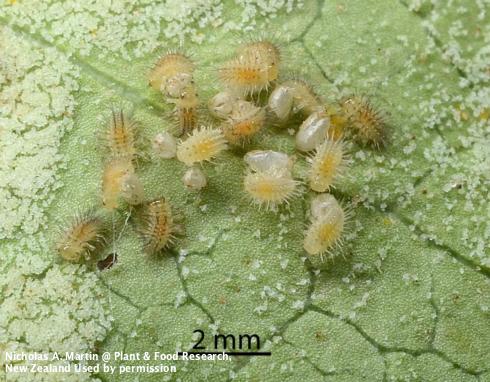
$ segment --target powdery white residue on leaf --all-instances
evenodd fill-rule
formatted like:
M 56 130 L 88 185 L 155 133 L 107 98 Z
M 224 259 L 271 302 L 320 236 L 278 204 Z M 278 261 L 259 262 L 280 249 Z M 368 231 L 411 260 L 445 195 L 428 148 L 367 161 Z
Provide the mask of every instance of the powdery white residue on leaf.
M 41 353 L 58 352 L 64 357 L 65 352 L 92 353 L 96 342 L 103 340 L 110 325 L 110 321 L 105 314 L 105 307 L 107 303 L 102 290 L 98 284 L 97 276 L 92 273 L 87 273 L 85 268 L 77 265 L 66 264 L 64 265 L 55 265 L 49 269 L 40 277 L 32 277 L 24 275 L 19 270 L 13 269 L 0 279 L 0 288 L 3 298 L 0 314 L 0 351 L 13 351 L 19 354 L 37 352 Z M 37 374 L 23 373 L 9 373 L 9 381 L 59 381 L 59 375 L 46 373 Z M 63 374 L 63 381 L 86 381 L 93 380 L 90 376 L 82 373 Z M 57 362 L 47 362 L 43 364 L 67 364 L 66 360 Z M 3 366 L 0 370 L 0 378 L 4 372 Z M 3 362 L 0 358 L 0 367 Z
M 303 2 L 298 0 L 262 1 L 236 0 L 232 6 L 234 12 L 238 11 L 240 17 L 235 21 L 226 21 L 224 11 L 226 2 L 201 0 L 186 1 L 170 0 L 163 2 L 145 2 L 137 3 L 126 0 L 85 2 L 81 3 L 75 0 L 69 0 L 61 2 L 52 0 L 41 3 L 17 2 L 0 10 L 0 16 L 8 17 L 20 26 L 28 28 L 30 32 L 37 33 L 50 42 L 56 42 L 87 56 L 95 46 L 105 52 L 118 52 L 127 58 L 132 54 L 139 57 L 161 47 L 165 48 L 169 41 L 180 42 L 187 38 L 196 43 L 200 43 L 211 36 L 203 30 L 212 31 L 221 26 L 225 31 L 236 30 L 253 30 L 257 18 L 263 16 L 272 18 L 281 12 L 289 13 L 295 8 L 303 7 Z
M 0 149 L 2 160 L 0 164 L 0 262 L 3 274 L 0 278 L 1 303 L 0 320 L 0 351 L 33 352 L 59 351 L 92 352 L 96 343 L 104 338 L 111 322 L 106 314 L 106 301 L 96 275 L 86 271 L 85 267 L 78 265 L 53 265 L 52 243 L 46 234 L 47 210 L 53 200 L 55 190 L 62 186 L 57 173 L 64 164 L 64 156 L 58 151 L 63 134 L 73 127 L 72 115 L 75 105 L 73 95 L 77 88 L 78 69 L 54 48 L 44 48 L 34 45 L 19 37 L 10 28 L 1 28 L 0 33 L 0 126 Z M 29 381 L 56 381 L 60 378 L 55 374 L 10 374 L 8 380 Z M 85 381 L 92 380 L 90 376 L 81 374 L 63 376 L 65 381 Z M 1 367 L 0 378 L 4 372 Z
M 53 48 L 33 48 L 26 40 L 16 37 L 10 29 L 2 28 L 0 35 L 0 49 L 3 53 L 0 59 L 0 117 L 1 123 L 0 138 L 0 152 L 2 152 L 2 161 L 0 165 L 0 203 L 2 207 L 0 218 L 0 239 L 16 239 L 37 233 L 46 222 L 45 210 L 53 198 L 53 191 L 61 186 L 56 174 L 63 158 L 57 149 L 64 134 L 73 124 L 71 117 L 75 106 L 73 94 L 77 89 L 78 70 L 63 56 Z M 32 240 L 20 243 L 29 250 L 45 249 L 43 238 L 39 237 L 35 245 Z M 9 247 L 7 253 L 14 249 Z

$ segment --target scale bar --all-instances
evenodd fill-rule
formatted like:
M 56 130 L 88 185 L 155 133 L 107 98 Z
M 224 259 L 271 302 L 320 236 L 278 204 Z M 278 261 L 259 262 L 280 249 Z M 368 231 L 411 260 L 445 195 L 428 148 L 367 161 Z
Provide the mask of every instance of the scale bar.
M 204 352 L 188 351 L 190 352 L 186 352 L 186 354 L 226 354 L 230 356 L 271 356 L 271 352 L 236 352 L 210 351 Z M 184 354 L 184 352 L 178 352 L 179 357 L 180 356 Z

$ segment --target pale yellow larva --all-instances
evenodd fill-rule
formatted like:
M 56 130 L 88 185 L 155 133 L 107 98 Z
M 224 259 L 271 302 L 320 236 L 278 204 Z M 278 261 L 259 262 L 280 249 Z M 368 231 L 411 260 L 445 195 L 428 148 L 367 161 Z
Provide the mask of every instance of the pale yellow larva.
M 304 248 L 309 255 L 320 256 L 322 259 L 327 253 L 331 255 L 334 248 L 341 245 L 341 240 L 344 229 L 346 218 L 346 214 L 343 209 L 334 197 L 329 194 L 321 194 L 314 199 L 311 204 L 312 216 L 310 225 L 306 231 L 303 244 Z
M 108 210 L 113 210 L 119 207 L 120 199 L 125 200 L 128 204 L 135 205 L 140 203 L 143 199 L 143 187 L 135 172 L 134 167 L 130 160 L 127 158 L 113 158 L 105 164 L 102 179 L 102 202 L 104 207 Z
M 256 61 L 261 62 L 267 70 L 267 78 L 269 82 L 275 81 L 278 77 L 279 73 L 279 68 L 281 60 L 281 54 L 280 50 L 278 46 L 272 42 L 268 40 L 258 40 L 260 41 L 251 42 L 239 47 L 238 51 L 238 55 L 243 54 L 252 54 L 256 59 Z
M 149 74 L 149 83 L 156 91 L 165 91 L 165 87 L 169 79 L 175 76 L 183 73 L 186 74 L 192 74 L 194 70 L 194 65 L 190 59 L 182 53 L 178 52 L 169 52 L 158 59 L 158 60 Z
M 102 220 L 94 216 L 94 213 L 87 213 L 80 216 L 76 217 L 69 227 L 64 230 L 59 239 L 56 245 L 56 249 L 59 255 L 64 259 L 68 261 L 77 262 L 83 258 L 88 259 L 94 253 L 102 248 L 106 244 L 105 233 L 105 229 Z
M 179 143 L 177 147 L 177 159 L 189 166 L 193 165 L 195 163 L 199 163 L 212 160 L 223 151 L 227 149 L 227 145 L 226 140 L 223 134 L 220 130 L 207 127 L 202 127 L 195 130 L 184 140 Z
M 268 210 L 274 210 L 280 205 L 286 203 L 291 199 L 298 194 L 298 190 L 299 182 L 293 179 L 293 177 L 286 171 L 257 172 L 249 171 L 244 178 L 244 188 L 253 203 Z
M 236 57 L 225 63 L 219 70 L 219 76 L 224 84 L 238 94 L 247 95 L 251 95 L 268 89 L 272 81 L 269 75 L 269 67 L 267 63 L 262 61 L 254 52 L 248 51 L 244 51 Z
M 310 187 L 313 191 L 320 192 L 324 192 L 329 190 L 334 185 L 335 181 L 343 175 L 347 165 L 346 150 L 342 141 L 335 141 L 327 138 L 322 144 L 317 147 L 314 154 L 309 159 L 310 163 L 311 163 L 308 175 L 308 179 Z
M 252 103 L 247 101 L 238 100 L 234 106 L 230 116 L 227 119 L 222 125 L 222 130 L 225 137 L 229 143 L 237 145 L 238 144 L 243 144 L 247 142 L 264 127 L 266 116 L 264 109 L 256 106 Z
M 299 194 L 299 182 L 294 179 L 292 175 L 292 168 L 293 162 L 285 153 L 268 150 L 263 151 L 255 150 L 246 154 L 244 158 L 249 167 L 243 180 L 244 190 L 253 203 L 268 210 L 276 210 L 279 205 L 286 203 L 291 199 Z

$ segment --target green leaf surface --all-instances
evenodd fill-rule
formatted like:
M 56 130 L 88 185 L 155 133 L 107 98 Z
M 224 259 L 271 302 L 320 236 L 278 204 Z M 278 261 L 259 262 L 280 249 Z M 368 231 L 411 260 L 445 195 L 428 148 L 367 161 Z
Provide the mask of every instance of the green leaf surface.
M 259 334 L 263 350 L 273 352 L 271 357 L 238 357 L 222 362 L 177 362 L 177 374 L 140 374 L 138 381 L 265 381 L 490 381 L 490 224 L 490 164 L 488 67 L 489 3 L 361 0 L 324 1 L 273 11 L 263 8 L 247 16 L 246 7 L 225 1 L 222 8 L 199 6 L 190 1 L 187 17 L 175 16 L 180 5 L 144 2 L 76 5 L 69 0 L 66 4 L 9 2 L 0 9 L 0 46 L 5 53 L 0 59 L 0 180 L 0 235 L 1 276 L 0 350 L 48 351 L 171 352 L 189 349 L 195 342 L 194 329 L 203 329 L 209 350 L 213 334 Z M 137 167 L 148 199 L 164 196 L 184 218 L 186 233 L 165 257 L 144 255 L 141 242 L 126 211 L 105 216 L 114 229 L 110 245 L 99 257 L 118 255 L 116 264 L 101 272 L 93 266 L 63 264 L 53 250 L 58 231 L 76 212 L 100 205 L 102 168 L 106 157 L 100 137 L 112 107 L 121 107 L 135 118 L 143 141 L 149 142 L 156 133 L 172 129 L 171 107 L 148 86 L 147 72 L 165 49 L 177 47 L 180 31 L 196 65 L 196 83 L 204 103 L 221 88 L 215 73 L 221 62 L 233 56 L 238 40 L 274 34 L 283 54 L 282 77 L 303 76 L 328 103 L 354 92 L 365 94 L 386 113 L 390 134 L 386 148 L 378 151 L 350 143 L 352 166 L 333 193 L 353 209 L 342 255 L 323 262 L 305 255 L 302 244 L 311 193 L 306 192 L 276 213 L 253 208 L 242 190 L 243 150 L 229 150 L 212 165 L 204 165 L 209 187 L 198 193 L 189 193 L 181 182 L 185 167 L 179 161 L 157 159 L 148 152 Z M 270 128 L 247 149 L 268 148 L 294 153 L 294 142 L 287 129 Z M 135 375 L 69 375 L 67 380 L 135 381 Z M 305 159 L 298 155 L 297 176 L 303 176 Z M 32 380 L 55 380 L 56 376 L 37 375 Z M 247 31 L 230 32 L 232 21 Z M 9 380 L 25 381 L 25 375 L 9 376 Z

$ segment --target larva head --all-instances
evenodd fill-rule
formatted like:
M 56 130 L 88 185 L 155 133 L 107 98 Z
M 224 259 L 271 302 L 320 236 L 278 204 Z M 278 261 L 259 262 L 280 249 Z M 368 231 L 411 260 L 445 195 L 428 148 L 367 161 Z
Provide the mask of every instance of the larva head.
M 386 118 L 383 112 L 372 105 L 366 97 L 362 96 L 351 96 L 344 99 L 341 104 L 343 110 L 348 119 L 348 125 L 352 130 L 353 135 L 358 142 L 364 145 L 370 145 L 376 148 L 379 148 L 384 146 L 386 138 Z
M 338 178 L 342 176 L 346 168 L 347 163 L 346 158 L 344 145 L 342 141 L 335 141 L 327 138 L 320 146 L 318 146 L 314 154 L 310 159 L 311 165 L 308 175 L 309 185 L 312 190 L 318 192 L 324 192 L 330 189 Z
M 276 119 L 280 121 L 286 121 L 289 117 L 292 111 L 293 107 L 294 98 L 292 90 L 288 86 L 282 85 L 278 85 L 272 92 L 269 97 L 268 102 L 268 107 Z
M 177 144 L 176 139 L 172 135 L 167 132 L 163 132 L 157 134 L 154 138 L 152 143 L 152 147 L 154 152 L 158 157 L 166 159 L 174 158 L 176 156 L 176 152 Z
M 103 205 L 107 210 L 112 210 L 118 207 L 118 200 L 121 195 L 123 179 L 131 174 L 134 174 L 134 168 L 130 160 L 126 158 L 115 158 L 105 164 L 102 182 L 102 199 Z
M 305 234 L 303 246 L 307 253 L 311 255 L 322 255 L 332 252 L 330 251 L 341 243 L 341 237 L 344 230 L 345 218 L 345 214 L 342 208 L 336 200 L 332 197 L 333 199 L 326 198 L 315 202 L 313 217 L 312 221 Z
M 289 171 L 254 172 L 250 171 L 244 176 L 244 187 L 245 191 L 255 205 L 256 203 L 260 207 L 265 206 L 267 210 L 275 210 L 277 206 L 287 202 L 292 198 L 298 194 L 298 189 L 299 183 L 293 179 Z
M 291 89 L 294 98 L 293 105 L 293 112 L 296 113 L 300 112 L 305 115 L 309 115 L 314 112 L 322 109 L 322 102 L 320 98 L 314 91 L 312 87 L 303 80 L 295 79 L 297 80 L 290 80 L 283 83 L 283 85 Z
M 118 111 L 113 110 L 112 113 L 105 136 L 105 140 L 107 144 L 110 153 L 112 157 L 126 158 L 133 161 L 137 156 L 136 141 L 136 125 L 134 121 L 125 114 L 122 110 Z
M 85 215 L 85 216 L 76 218 L 73 222 L 61 235 L 56 245 L 56 250 L 61 257 L 68 261 L 76 262 L 83 258 L 87 258 L 92 254 L 101 249 L 105 243 L 105 231 L 101 220 L 89 214 Z
M 228 141 L 233 144 L 239 144 L 244 143 L 250 139 L 254 135 L 261 130 L 265 123 L 265 119 L 266 117 L 264 109 L 256 106 L 252 103 L 247 101 L 240 100 L 236 102 L 230 117 L 222 125 L 223 134 Z
M 293 160 L 286 153 L 269 150 L 254 150 L 249 152 L 244 156 L 244 160 L 252 171 L 259 172 L 284 172 L 282 171 L 291 172 L 293 165 Z
M 280 61 L 281 61 L 281 57 L 279 48 L 271 42 L 266 40 L 261 40 L 244 45 L 241 49 L 238 50 L 238 54 L 250 54 L 254 56 L 257 62 L 261 63 L 267 67 L 267 73 L 269 81 L 274 81 L 278 78 Z
M 271 82 L 268 73 L 268 65 L 256 59 L 255 55 L 248 52 L 244 52 L 237 57 L 225 63 L 219 70 L 219 75 L 223 83 L 235 93 L 243 96 L 261 92 L 269 87 Z
M 180 90 L 177 97 L 168 99 L 169 102 L 175 104 L 177 109 L 196 109 L 200 103 L 197 91 L 194 82 L 188 84 Z
M 185 173 L 183 177 L 183 182 L 187 189 L 193 191 L 198 191 L 204 188 L 207 184 L 207 180 L 205 175 L 201 169 L 197 167 L 190 167 Z
M 194 66 L 190 59 L 181 53 L 168 53 L 159 58 L 154 67 L 149 74 L 149 83 L 151 87 L 158 91 L 165 91 L 165 84 L 168 78 L 180 73 L 193 74 Z
M 194 83 L 192 74 L 186 73 L 178 73 L 166 79 L 164 87 L 166 96 L 172 98 L 181 98 L 183 93 L 192 93 L 192 89 L 194 89 Z
M 175 222 L 170 204 L 163 198 L 144 204 L 137 212 L 137 229 L 142 238 L 144 244 L 144 248 L 147 253 L 154 254 L 172 245 L 175 239 L 175 236 L 179 229 L 178 225 Z
M 306 152 L 313 150 L 324 141 L 327 136 L 330 125 L 330 118 L 324 111 L 318 111 L 311 114 L 301 125 L 295 138 L 296 148 L 301 151 Z
M 238 95 L 236 95 L 229 91 L 223 91 L 218 93 L 209 100 L 208 104 L 208 108 L 212 116 L 219 119 L 226 119 L 231 116 L 232 111 L 235 106 L 236 102 L 241 99 Z
M 193 165 L 195 163 L 200 163 L 205 161 L 209 161 L 218 155 L 224 150 L 227 149 L 226 139 L 220 130 L 207 127 L 202 127 L 199 129 L 193 130 L 191 134 L 184 140 L 180 142 L 177 148 L 177 159 L 189 166 Z

